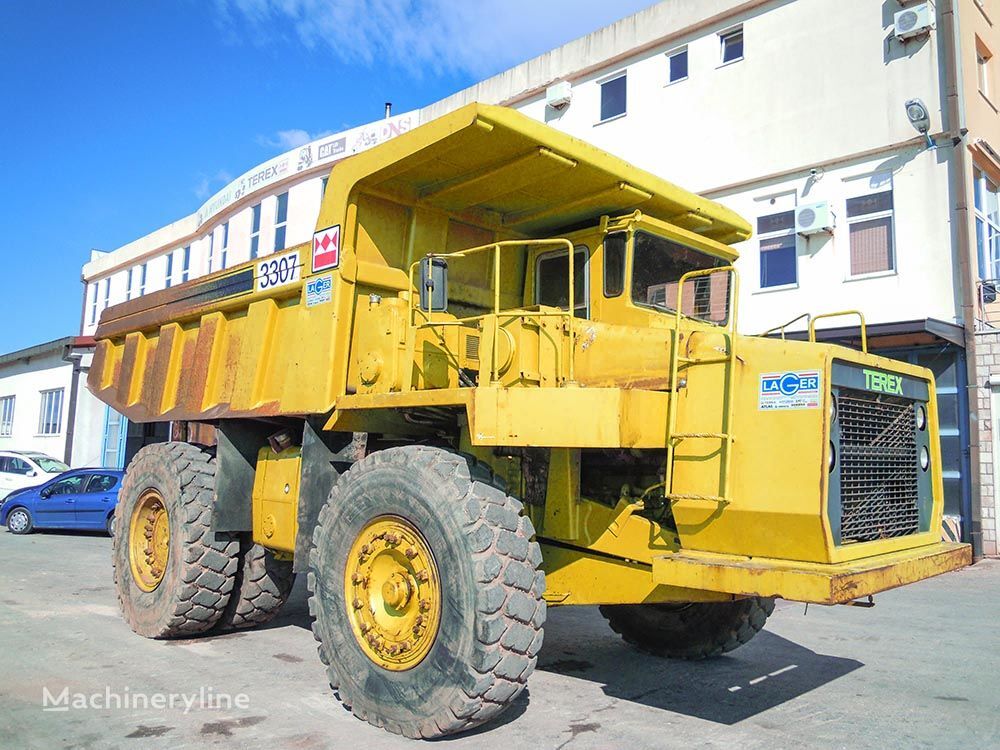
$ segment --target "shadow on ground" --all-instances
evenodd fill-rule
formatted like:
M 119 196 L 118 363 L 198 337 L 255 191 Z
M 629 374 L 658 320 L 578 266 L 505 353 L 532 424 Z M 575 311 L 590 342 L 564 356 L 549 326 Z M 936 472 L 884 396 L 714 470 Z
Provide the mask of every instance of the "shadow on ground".
M 817 653 L 764 629 L 750 643 L 722 657 L 698 662 L 670 660 L 649 656 L 624 643 L 610 628 L 594 607 L 550 608 L 538 669 L 600 684 L 607 696 L 730 726 L 794 699 L 864 666 L 860 661 Z M 299 577 L 287 605 L 269 627 L 311 627 L 304 576 Z M 527 695 L 523 696 L 508 714 L 519 715 L 527 707 Z M 503 724 L 511 718 L 505 713 Z

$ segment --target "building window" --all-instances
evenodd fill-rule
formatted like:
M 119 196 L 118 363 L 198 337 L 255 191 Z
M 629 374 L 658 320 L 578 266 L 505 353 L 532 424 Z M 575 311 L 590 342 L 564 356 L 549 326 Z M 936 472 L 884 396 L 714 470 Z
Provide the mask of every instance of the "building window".
M 276 252 L 285 248 L 286 238 L 286 230 L 288 210 L 288 191 L 277 196 L 277 204 L 275 226 L 275 234 L 274 249 Z
M 222 226 L 222 231 L 220 267 L 222 269 L 227 268 L 227 259 L 229 239 L 229 223 L 227 220 Z
M 144 295 L 146 290 L 147 276 L 147 263 L 144 262 L 140 267 L 139 272 L 139 283 L 138 296 Z
M 321 181 L 321 204 L 323 198 L 325 195 L 327 188 L 329 177 L 323 177 Z
M 97 320 L 98 299 L 99 293 L 99 282 L 96 282 L 91 285 L 92 296 L 90 310 L 90 325 L 94 325 Z
M 64 388 L 40 391 L 41 399 L 38 434 L 43 435 L 58 435 L 61 431 L 62 407 Z
M 974 209 L 980 278 L 992 280 L 1000 279 L 1000 190 L 995 182 L 982 171 L 977 168 L 974 172 Z
M 850 275 L 855 276 L 895 270 L 893 240 L 893 190 L 847 199 L 846 207 L 850 242 Z
M 626 76 L 624 72 L 615 77 L 600 83 L 601 93 L 601 101 L 600 120 L 604 121 L 626 114 Z
M 15 401 L 15 396 L 11 395 L 0 398 L 0 437 L 10 437 L 13 433 L 13 421 Z
M 183 283 L 189 280 L 190 276 L 191 254 L 191 246 L 185 246 L 183 249 L 183 256 L 181 274 L 181 282 Z
M 760 289 L 790 286 L 797 284 L 797 258 L 794 210 L 761 216 L 757 220 L 757 228 L 760 256 Z
M 668 66 L 668 83 L 674 83 L 688 79 L 688 52 L 687 47 L 685 47 L 667 54 Z
M 207 266 L 207 273 L 209 274 L 213 273 L 214 252 L 214 229 L 207 235 L 208 243 Z
M 126 295 L 126 301 L 132 299 L 133 291 L 134 268 L 130 267 L 127 272 Z
M 259 237 L 261 218 L 261 204 L 258 203 L 252 207 L 252 217 L 250 253 L 250 259 L 257 258 L 259 253 Z
M 105 309 L 109 307 L 110 299 L 110 285 L 111 279 L 109 277 L 105 279 L 104 286 L 104 295 L 103 308 Z
M 977 75 L 978 85 L 979 90 L 987 99 L 991 99 L 991 82 L 990 71 L 992 56 L 991 52 L 977 38 L 976 43 Z
M 738 61 L 742 59 L 744 55 L 744 45 L 743 26 L 738 27 L 719 33 L 721 58 L 721 63 L 726 64 Z
M 173 251 L 170 251 L 166 256 L 166 262 L 165 285 L 166 288 L 170 288 L 173 283 L 173 277 L 174 255 Z

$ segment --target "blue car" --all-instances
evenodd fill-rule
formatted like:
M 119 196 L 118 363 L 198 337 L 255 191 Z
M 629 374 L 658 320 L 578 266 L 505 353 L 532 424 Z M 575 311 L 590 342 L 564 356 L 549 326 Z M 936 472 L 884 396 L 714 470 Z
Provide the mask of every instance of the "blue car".
M 110 469 L 78 469 L 65 472 L 40 485 L 16 490 L 7 495 L 0 506 L 0 524 L 5 525 L 12 534 L 26 534 L 35 529 L 103 529 L 112 536 L 114 532 L 114 513 L 124 472 Z

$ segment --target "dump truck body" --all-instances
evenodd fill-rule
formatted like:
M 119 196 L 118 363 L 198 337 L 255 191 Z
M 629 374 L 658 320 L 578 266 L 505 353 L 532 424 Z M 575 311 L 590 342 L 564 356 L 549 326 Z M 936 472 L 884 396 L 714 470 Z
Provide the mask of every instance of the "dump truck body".
M 312 241 L 104 311 L 89 383 L 95 394 L 134 421 L 190 420 L 218 424 L 220 439 L 212 528 L 244 535 L 305 571 L 318 563 L 323 513 L 338 518 L 335 498 L 343 467 L 364 456 L 376 464 L 379 449 L 433 444 L 463 452 L 522 506 L 540 553 L 548 604 L 734 603 L 755 597 L 838 604 L 969 564 L 969 547 L 941 543 L 942 483 L 934 379 L 928 370 L 860 351 L 824 344 L 740 335 L 736 329 L 739 295 L 733 244 L 751 236 L 749 226 L 733 213 L 510 110 L 473 104 L 334 167 Z M 407 558 L 422 561 L 421 531 L 398 509 L 399 523 L 351 549 L 362 560 L 347 585 L 364 614 L 368 554 L 390 538 L 413 539 Z M 359 645 L 384 669 L 395 669 L 423 636 L 390 655 L 379 624 L 351 613 Z M 399 570 L 386 578 L 377 607 L 410 600 Z M 415 589 L 435 585 L 434 571 L 401 561 Z M 525 530 L 505 515 L 496 539 Z M 349 438 L 367 434 L 364 450 Z

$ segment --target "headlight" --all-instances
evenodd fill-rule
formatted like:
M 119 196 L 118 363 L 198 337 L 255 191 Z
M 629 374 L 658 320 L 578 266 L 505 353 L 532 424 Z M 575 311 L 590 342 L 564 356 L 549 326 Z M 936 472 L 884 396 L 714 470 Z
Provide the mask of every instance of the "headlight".
M 918 403 L 916 411 L 916 425 L 918 430 L 922 431 L 926 429 L 927 423 L 927 416 L 926 407 Z
M 830 408 L 829 415 L 831 424 L 836 421 L 837 415 L 837 400 L 835 394 L 830 393 Z
M 829 444 L 829 451 L 828 468 L 829 472 L 833 472 L 836 466 L 836 452 L 835 447 L 832 441 Z
M 919 458 L 920 466 L 922 470 L 927 471 L 929 467 L 930 459 L 929 452 L 928 448 L 925 446 L 921 448 Z

